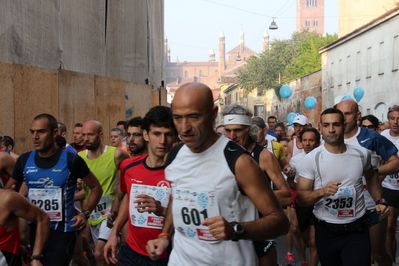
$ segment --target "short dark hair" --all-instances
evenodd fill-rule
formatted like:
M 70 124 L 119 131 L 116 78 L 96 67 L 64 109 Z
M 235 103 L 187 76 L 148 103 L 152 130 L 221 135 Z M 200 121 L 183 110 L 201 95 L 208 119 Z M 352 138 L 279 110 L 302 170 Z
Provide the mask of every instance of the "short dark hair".
M 67 129 L 64 123 L 60 122 L 57 122 L 59 130 L 60 130 L 59 134 L 61 134 L 65 132 L 66 134 Z
M 367 120 L 371 122 L 376 129 L 378 127 L 380 123 L 378 119 L 378 118 L 373 115 L 365 115 L 367 116 L 363 116 L 360 120 L 360 122 L 361 122 L 365 120 Z
M 285 131 L 285 126 L 283 122 L 278 122 L 275 124 L 275 128 L 280 127 L 284 130 L 282 131 Z
M 37 115 L 34 119 L 34 120 L 47 119 L 48 121 L 48 125 L 50 129 L 51 130 L 58 129 L 58 125 L 57 121 L 54 116 L 51 115 L 46 113 L 44 113 Z
M 344 116 L 343 114 L 339 109 L 335 108 L 329 108 L 325 109 L 321 114 L 320 117 L 320 121 L 322 121 L 322 119 L 321 119 L 323 115 L 332 114 L 339 114 L 340 116 L 340 122 L 344 123 Z
M 143 119 L 142 128 L 148 132 L 149 132 L 150 128 L 150 126 L 160 127 L 171 128 L 175 130 L 176 133 L 176 131 L 173 120 L 171 108 L 164 106 L 155 106 L 149 110 Z
M 127 126 L 128 128 L 127 123 L 126 121 L 118 121 L 116 125 L 119 126 L 119 125 L 123 125 L 124 129 L 127 130 Z
M 270 116 L 267 118 L 267 122 L 269 119 L 273 119 L 277 120 L 276 116 Z
M 138 117 L 135 117 L 129 120 L 128 125 L 128 127 L 141 127 L 143 122 L 143 118 L 140 116 L 136 116 Z
M 78 124 L 77 122 L 74 126 L 74 128 L 77 127 L 83 127 L 83 124 L 78 122 Z
M 56 143 L 59 149 L 64 149 L 64 146 L 65 148 L 67 142 L 65 138 L 60 135 L 57 135 L 55 139 L 55 143 Z
M 285 138 L 281 138 L 279 141 L 279 142 L 283 141 L 290 142 L 291 140 L 291 139 L 284 137 Z
M 304 133 L 309 132 L 313 132 L 315 134 L 316 140 L 319 144 L 320 142 L 320 135 L 319 131 L 316 128 L 310 127 L 306 128 L 305 128 L 300 132 L 298 137 L 301 142 L 302 142 L 302 138 Z
M 4 146 L 8 147 L 8 146 L 12 145 L 10 146 L 14 147 L 14 140 L 9 136 L 4 136 L 4 143 L 3 141 Z

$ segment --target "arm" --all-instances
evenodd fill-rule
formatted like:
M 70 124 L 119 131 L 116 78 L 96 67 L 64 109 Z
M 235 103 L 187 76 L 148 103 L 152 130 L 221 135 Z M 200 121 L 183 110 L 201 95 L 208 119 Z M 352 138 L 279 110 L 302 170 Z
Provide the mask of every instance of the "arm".
M 97 179 L 91 171 L 90 171 L 88 175 L 87 176 L 83 178 L 83 180 L 87 186 L 91 189 L 91 192 L 86 204 L 85 205 L 85 210 L 92 212 L 95 207 L 98 203 L 101 197 L 102 193 L 102 189 Z M 70 227 L 75 227 L 80 230 L 84 229 L 87 223 L 84 213 L 80 213 L 73 218 L 72 221 L 77 221 Z
M 170 242 L 170 238 L 167 236 L 162 236 L 158 238 L 148 241 L 147 244 L 146 249 L 148 254 L 152 260 L 157 260 L 165 250 L 168 246 Z M 171 237 L 173 234 L 174 230 L 173 217 L 172 212 L 173 198 L 171 194 L 165 216 L 164 223 L 162 231 L 162 233 L 168 233 Z
M 379 170 L 378 174 L 383 176 L 386 175 L 395 174 L 399 172 L 399 158 L 396 153 L 387 160 L 385 164 L 381 165 L 378 169 Z
M 12 177 L 11 176 L 16 162 L 14 158 L 10 155 L 4 152 L 3 151 L 0 155 L 0 169 L 2 169 L 1 173 L 8 178 Z
M 107 221 L 107 225 L 110 229 L 111 228 L 114 226 L 113 224 L 115 220 L 118 216 L 118 214 L 122 200 L 123 200 L 126 193 L 121 191 L 119 185 L 116 190 L 116 195 L 113 201 L 112 200 L 111 214 L 108 216 Z
M 382 188 L 381 184 L 377 175 L 374 171 L 372 167 L 371 167 L 363 173 L 364 176 L 366 180 L 367 188 L 369 192 L 375 201 L 382 199 Z M 375 208 L 378 213 L 383 217 L 384 217 L 388 216 L 389 212 L 389 208 L 386 206 L 382 204 L 378 204 Z
M 37 255 L 42 254 L 43 248 L 48 237 L 50 229 L 50 220 L 47 214 L 39 208 L 31 203 L 26 199 L 20 195 L 16 193 L 12 193 L 10 200 L 10 204 L 6 204 L 11 207 L 10 211 L 16 216 L 33 222 L 37 225 L 35 243 L 32 255 Z M 38 263 L 40 261 L 35 261 L 31 263 L 35 266 L 34 262 Z M 41 265 L 40 263 L 36 265 Z M 16 219 L 16 223 L 18 222 Z
M 281 172 L 278 161 L 272 153 L 265 149 L 264 149 L 260 155 L 259 163 L 262 170 L 266 172 L 268 176 L 277 188 L 278 190 L 274 191 L 277 198 L 282 206 L 286 206 L 290 205 L 292 201 L 290 189 L 287 182 L 282 175 Z
M 114 159 L 116 167 L 119 169 L 120 167 L 120 163 L 124 160 L 129 158 L 130 157 L 127 151 L 124 150 L 120 148 L 116 148 L 115 153 Z
M 340 182 L 331 181 L 324 187 L 313 191 L 313 186 L 314 180 L 309 179 L 301 176 L 299 176 L 297 187 L 297 201 L 298 205 L 303 206 L 310 206 L 314 204 L 322 198 L 325 197 L 334 195 L 338 190 L 338 186 L 342 183 Z
M 122 200 L 120 206 L 118 218 L 116 221 L 110 236 L 104 248 L 104 257 L 108 264 L 112 264 L 110 263 L 116 264 L 118 261 L 116 254 L 116 247 L 118 243 L 118 237 L 119 233 L 128 220 L 129 196 L 125 195 Z
M 272 239 L 287 233 L 289 229 L 289 222 L 287 217 L 283 211 L 275 195 L 267 182 L 261 169 L 258 164 L 254 161 L 250 155 L 246 154 L 242 154 L 237 160 L 235 167 L 236 180 L 239 187 L 250 199 L 255 206 L 263 216 L 263 217 L 252 222 L 241 223 L 245 230 L 244 234 L 242 236 L 243 239 L 259 240 Z M 234 231 L 230 223 L 225 220 L 223 216 L 219 216 L 206 219 L 202 224 L 209 226 L 209 228 L 214 237 L 218 239 L 229 240 L 234 239 Z

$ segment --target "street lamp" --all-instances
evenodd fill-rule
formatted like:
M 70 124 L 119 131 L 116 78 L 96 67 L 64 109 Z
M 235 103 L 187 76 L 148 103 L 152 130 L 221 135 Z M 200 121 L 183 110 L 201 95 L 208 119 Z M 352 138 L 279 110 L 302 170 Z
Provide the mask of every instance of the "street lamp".
M 275 21 L 274 22 L 274 18 L 273 17 L 273 21 L 272 21 L 270 26 L 269 27 L 270 30 L 277 30 L 278 28 L 278 27 Z

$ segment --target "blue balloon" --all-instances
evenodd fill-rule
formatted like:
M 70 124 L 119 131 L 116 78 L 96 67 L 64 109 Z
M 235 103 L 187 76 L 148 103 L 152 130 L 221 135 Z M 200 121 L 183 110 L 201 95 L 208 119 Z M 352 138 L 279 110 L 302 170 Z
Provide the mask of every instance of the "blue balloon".
M 346 95 L 342 97 L 341 101 L 347 99 L 353 99 L 350 95 Z
M 291 86 L 285 85 L 281 87 L 279 91 L 281 97 L 285 98 L 289 98 L 292 94 L 292 91 L 290 87 Z
M 308 109 L 314 109 L 317 105 L 317 101 L 315 97 L 311 96 L 309 97 L 307 97 L 304 102 L 305 107 Z
M 356 101 L 358 102 L 362 99 L 364 95 L 364 91 L 361 87 L 357 87 L 357 89 L 356 87 L 353 94 Z
M 288 114 L 287 117 L 287 121 L 291 126 L 293 122 L 295 117 L 296 117 L 296 114 L 292 112 Z

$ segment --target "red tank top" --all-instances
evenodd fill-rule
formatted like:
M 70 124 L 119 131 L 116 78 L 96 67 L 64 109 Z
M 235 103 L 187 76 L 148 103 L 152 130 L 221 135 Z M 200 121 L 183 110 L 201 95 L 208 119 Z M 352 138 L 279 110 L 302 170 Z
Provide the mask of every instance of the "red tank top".
M 13 230 L 9 231 L 4 230 L 4 229 L 0 224 L 0 249 L 1 251 L 5 251 L 16 255 L 19 256 L 21 247 L 20 246 L 20 236 L 18 223 Z

